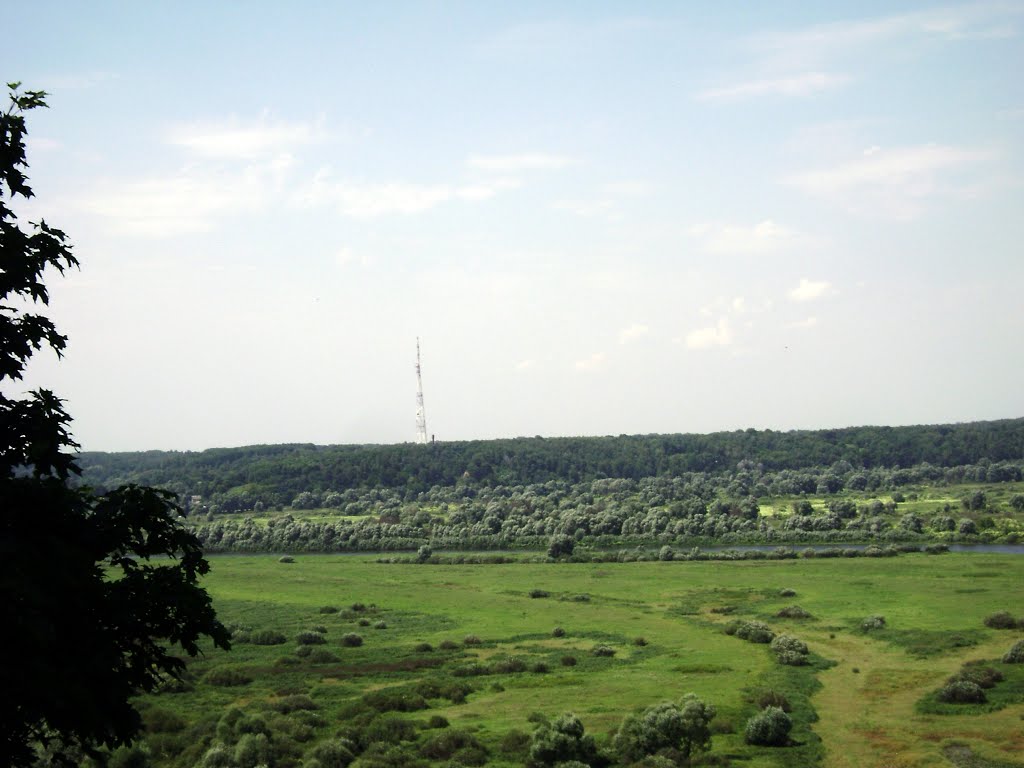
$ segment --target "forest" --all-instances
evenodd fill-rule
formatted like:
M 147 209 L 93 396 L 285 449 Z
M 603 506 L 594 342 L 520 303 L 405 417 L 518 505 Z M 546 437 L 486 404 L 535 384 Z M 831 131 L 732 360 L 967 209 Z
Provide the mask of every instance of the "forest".
M 83 482 L 100 489 L 124 483 L 155 485 L 179 494 L 183 511 L 207 552 L 480 550 L 572 548 L 578 558 L 585 549 L 605 551 L 626 546 L 691 548 L 695 546 L 847 544 L 1016 543 L 1024 534 L 1024 419 L 956 425 L 787 432 L 749 430 L 708 435 L 667 435 L 590 438 L 533 438 L 420 445 L 364 446 L 282 445 L 210 450 L 198 453 L 82 454 Z
M 200 495 L 219 502 L 218 495 L 232 494 L 272 504 L 286 504 L 300 492 L 376 488 L 418 492 L 467 482 L 477 486 L 526 485 L 558 481 L 577 483 L 604 478 L 638 479 L 695 473 L 718 474 L 735 470 L 741 462 L 751 462 L 767 472 L 847 465 L 855 470 L 900 469 L 926 464 L 941 468 L 1024 460 L 1024 418 L 959 424 L 897 427 L 863 427 L 810 431 L 744 430 L 709 434 L 645 435 L 609 437 L 524 438 L 477 441 L 358 446 L 272 445 L 212 449 L 200 452 L 81 453 L 79 459 L 85 483 L 98 487 L 135 483 L 165 487 L 183 495 Z

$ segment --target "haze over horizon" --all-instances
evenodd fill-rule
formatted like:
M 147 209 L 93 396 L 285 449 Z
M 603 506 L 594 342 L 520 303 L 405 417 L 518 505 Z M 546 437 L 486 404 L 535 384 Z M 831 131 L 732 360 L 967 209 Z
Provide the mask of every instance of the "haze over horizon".
M 781 430 L 964 422 L 1024 416 L 1024 310 L 1024 88 L 1023 3 L 788 3 L 741 8 L 718 4 L 539 3 L 203 4 L 61 3 L 44 1 L 7 8 L 6 80 L 49 91 L 50 109 L 28 113 L 30 181 L 37 197 L 16 211 L 66 230 L 83 268 L 63 278 L 50 273 L 51 315 L 70 340 L 64 360 L 40 352 L 18 391 L 44 386 L 65 399 L 82 450 L 196 449 L 271 443 L 396 443 L 415 439 L 415 339 L 421 337 L 427 429 L 441 441 L 525 436 L 703 433 L 754 427 Z

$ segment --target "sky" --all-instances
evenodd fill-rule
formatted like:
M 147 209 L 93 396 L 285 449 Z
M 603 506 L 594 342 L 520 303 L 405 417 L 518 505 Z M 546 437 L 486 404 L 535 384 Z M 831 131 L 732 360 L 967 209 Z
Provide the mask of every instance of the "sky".
M 82 269 L 49 277 L 52 317 L 70 340 L 64 359 L 40 352 L 16 392 L 44 386 L 64 398 L 83 450 L 199 449 L 265 443 L 395 443 L 415 440 L 416 340 L 420 338 L 427 431 L 439 440 L 946 423 L 1024 416 L 1024 3 L 412 2 L 37 2 L 5 8 L 4 79 L 49 92 L 49 109 L 29 113 L 29 173 L 36 196 L 17 211 L 67 231 Z

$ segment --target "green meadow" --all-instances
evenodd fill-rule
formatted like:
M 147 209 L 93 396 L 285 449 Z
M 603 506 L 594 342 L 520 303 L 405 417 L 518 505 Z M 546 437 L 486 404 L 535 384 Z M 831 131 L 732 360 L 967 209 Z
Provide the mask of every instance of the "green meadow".
M 248 717 L 267 735 L 265 762 L 279 766 L 302 765 L 322 743 L 342 736 L 366 751 L 354 765 L 524 765 L 535 723 L 572 711 L 605 749 L 626 714 L 692 692 L 716 708 L 711 751 L 699 758 L 707 764 L 755 766 L 1024 766 L 1024 664 L 1003 664 L 1001 658 L 1024 632 L 986 628 L 984 618 L 998 611 L 1022 614 L 1024 557 L 978 554 L 908 555 L 892 558 L 766 560 L 733 562 L 519 563 L 496 565 L 383 564 L 364 556 L 306 555 L 284 564 L 275 556 L 215 556 L 205 584 L 223 621 L 233 627 L 238 641 L 230 652 L 210 651 L 190 664 L 186 690 L 141 698 L 147 728 L 145 743 L 155 764 L 175 766 L 243 764 L 236 746 L 242 736 L 231 718 Z M 989 691 L 987 704 L 928 705 L 947 678 L 975 659 L 992 663 L 1005 678 Z M 729 623 L 754 619 L 807 642 L 810 652 L 805 666 L 783 666 L 766 645 L 748 642 L 724 632 Z M 789 747 L 764 747 L 745 744 L 744 726 L 768 696 L 783 697 L 793 721 Z M 864 631 L 861 623 L 870 615 L 884 616 L 884 628 Z M 778 612 L 798 604 L 808 618 L 779 618 Z M 280 633 L 276 646 L 253 643 L 265 631 Z M 443 732 L 462 752 L 437 748 Z M 324 642 L 299 645 L 303 631 Z M 594 655 L 602 645 L 614 655 Z M 210 758 L 211 748 L 228 758 Z

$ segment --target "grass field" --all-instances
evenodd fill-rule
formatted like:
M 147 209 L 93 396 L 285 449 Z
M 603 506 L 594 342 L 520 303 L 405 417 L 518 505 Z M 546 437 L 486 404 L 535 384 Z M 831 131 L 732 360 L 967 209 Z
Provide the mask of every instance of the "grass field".
M 531 713 L 552 717 L 571 710 L 603 745 L 628 712 L 693 692 L 717 708 L 711 754 L 723 764 L 751 766 L 875 766 L 1024 765 L 1024 669 L 998 660 L 1024 632 L 985 628 L 983 618 L 1001 609 L 1023 614 L 1024 557 L 949 553 L 941 556 L 729 562 L 641 562 L 616 564 L 386 565 L 361 556 L 300 556 L 289 565 L 272 556 L 212 557 L 213 572 L 204 580 L 224 621 L 252 631 L 277 630 L 288 642 L 270 647 L 240 642 L 230 653 L 212 651 L 192 664 L 194 690 L 142 699 L 155 764 L 195 766 L 213 741 L 233 738 L 218 720 L 233 707 L 263 716 L 270 728 L 277 765 L 298 765 L 320 741 L 351 730 L 372 715 L 363 696 L 378 690 L 412 702 L 416 683 L 462 681 L 473 687 L 463 703 L 427 696 L 428 709 L 389 715 L 422 725 L 438 714 L 479 741 L 488 753 L 488 765 L 523 765 Z M 919 704 L 968 660 L 993 660 L 1006 674 L 997 706 L 956 705 L 953 714 L 923 714 Z M 786 696 L 792 708 L 794 746 L 754 747 L 743 743 L 744 722 L 759 709 L 753 700 L 767 688 Z M 767 647 L 724 634 L 723 626 L 735 619 L 757 619 L 807 642 L 813 663 L 802 668 L 779 665 Z M 321 654 L 299 657 L 295 637 L 317 626 L 327 628 Z M 886 617 L 886 628 L 865 633 L 860 622 L 872 613 Z M 798 603 L 812 618 L 780 619 L 775 613 Z M 213 685 L 215 670 L 235 670 L 237 685 Z M 298 696 L 308 696 L 313 712 L 288 712 L 290 704 Z M 358 648 L 343 645 L 345 633 L 358 633 L 364 641 Z M 493 674 L 456 677 L 473 663 Z M 598 644 L 615 649 L 612 658 L 592 655 Z M 419 730 L 418 745 L 438 731 Z M 575 666 L 563 666 L 565 655 L 576 658 Z M 480 644 L 465 645 L 466 636 L 478 637 Z

